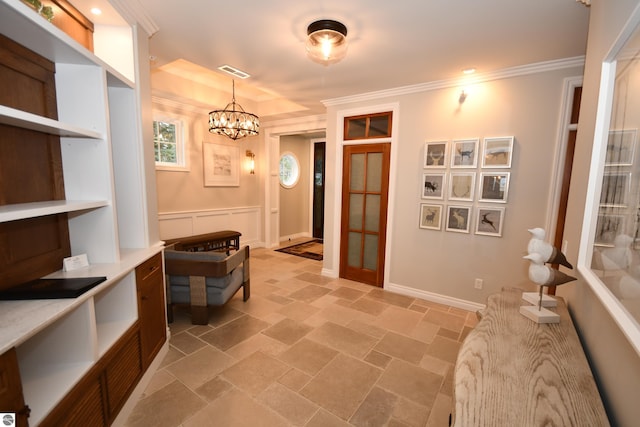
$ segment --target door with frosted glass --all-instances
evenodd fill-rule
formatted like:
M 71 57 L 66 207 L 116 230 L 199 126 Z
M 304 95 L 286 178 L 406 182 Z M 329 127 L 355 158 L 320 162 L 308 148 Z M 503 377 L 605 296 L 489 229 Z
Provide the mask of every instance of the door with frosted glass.
M 344 161 L 342 199 L 342 214 L 340 254 L 340 277 L 380 287 L 383 285 L 384 259 L 388 197 L 388 186 L 390 155 L 390 143 L 382 144 L 348 145 L 344 147 L 343 157 Z

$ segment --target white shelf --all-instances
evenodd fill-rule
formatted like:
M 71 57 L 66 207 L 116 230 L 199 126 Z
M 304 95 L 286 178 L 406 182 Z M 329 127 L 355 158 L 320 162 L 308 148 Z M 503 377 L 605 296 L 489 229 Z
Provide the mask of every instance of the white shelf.
M 21 371 L 23 388 L 26 402 L 37 402 L 37 404 L 29 404 L 31 411 L 29 418 L 30 425 L 37 425 L 44 417 L 61 399 L 64 395 L 60 390 L 70 390 L 77 381 L 89 370 L 93 363 L 89 362 L 80 362 L 76 363 L 72 363 L 49 365 L 33 366 L 26 370 L 29 376 L 26 379 Z
M 94 209 L 110 205 L 108 201 L 101 200 L 95 201 L 79 201 L 56 200 L 52 201 L 34 202 L 30 203 L 14 204 L 0 206 L 0 223 L 23 219 L 33 218 L 48 215 L 70 212 Z
M 0 105 L 0 124 L 8 125 L 59 136 L 66 137 L 87 138 L 100 140 L 104 139 L 103 135 L 99 132 L 84 129 L 70 125 L 45 117 L 26 112 L 5 106 Z

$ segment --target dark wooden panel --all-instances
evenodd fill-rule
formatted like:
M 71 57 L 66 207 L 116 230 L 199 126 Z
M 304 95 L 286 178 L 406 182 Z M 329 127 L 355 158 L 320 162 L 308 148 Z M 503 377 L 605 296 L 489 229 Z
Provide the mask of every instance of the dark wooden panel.
M 164 297 L 164 278 L 162 272 L 162 254 L 159 253 L 143 263 L 136 268 L 136 276 L 138 299 L 138 306 L 140 329 L 141 346 L 143 369 L 146 370 L 157 354 L 166 340 L 166 328 L 165 311 L 166 305 Z
M 0 356 L 0 402 L 2 402 L 2 410 L 5 412 L 15 412 L 17 420 L 16 427 L 24 427 L 28 425 L 27 417 L 28 413 L 28 409 L 25 405 L 15 348 L 12 348 Z
M 93 51 L 93 36 L 94 24 L 66 0 L 41 0 L 43 5 L 51 7 L 54 14 L 54 18 L 52 23 L 70 36 L 79 43 L 91 51 Z
M 62 159 L 59 137 L 12 126 L 0 125 L 0 205 L 56 200 L 65 199 Z M 0 224 L 0 290 L 41 277 L 62 268 L 62 260 L 71 254 L 66 213 L 38 218 L 13 221 Z M 54 64 L 0 34 L 0 104 L 57 120 L 57 111 L 54 72 Z
M 68 427 L 99 427 L 108 425 L 106 419 L 104 385 L 101 380 L 101 373 L 98 369 L 94 368 L 81 380 L 45 418 L 40 425 L 40 427 L 59 427 L 63 426 Z
M 104 373 L 106 383 L 109 419 L 113 420 L 136 385 L 141 377 L 143 372 L 142 368 L 140 339 L 137 327 L 135 332 L 123 340 L 114 348 L 115 354 L 107 364 Z
M 4 36 L 0 34 L 0 104 L 57 120 L 57 110 L 54 75 L 55 67 L 53 63 L 18 44 Z

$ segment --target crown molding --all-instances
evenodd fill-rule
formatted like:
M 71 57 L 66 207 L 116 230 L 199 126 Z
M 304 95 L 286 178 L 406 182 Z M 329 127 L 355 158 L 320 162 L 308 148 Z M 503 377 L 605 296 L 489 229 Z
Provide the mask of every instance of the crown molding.
M 508 68 L 493 72 L 477 74 L 471 80 L 465 79 L 466 84 L 474 84 L 526 75 L 539 73 L 568 68 L 579 67 L 584 66 L 585 58 L 584 56 L 570 58 L 536 63 Z M 401 87 L 382 90 L 344 97 L 330 99 L 321 101 L 325 107 L 333 106 L 356 102 L 367 101 L 394 96 L 398 96 L 441 89 L 460 86 L 461 78 L 452 79 L 442 80 Z
M 153 36 L 159 29 L 158 25 L 152 19 L 138 0 L 110 0 L 111 3 L 121 16 L 131 24 L 137 24 L 147 33 L 149 37 Z

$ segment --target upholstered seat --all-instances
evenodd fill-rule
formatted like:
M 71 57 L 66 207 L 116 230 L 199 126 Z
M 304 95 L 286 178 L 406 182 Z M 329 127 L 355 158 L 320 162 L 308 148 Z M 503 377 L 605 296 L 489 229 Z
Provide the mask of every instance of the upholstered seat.
M 173 321 L 172 304 L 189 304 L 191 309 L 191 319 L 193 324 L 208 324 L 208 307 L 224 305 L 242 286 L 243 290 L 243 300 L 246 301 L 250 296 L 249 247 L 245 246 L 227 256 L 225 252 L 208 251 L 204 252 L 192 252 L 169 249 L 164 250 L 167 293 L 167 312 L 169 321 Z

